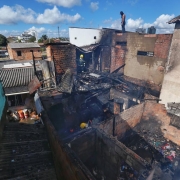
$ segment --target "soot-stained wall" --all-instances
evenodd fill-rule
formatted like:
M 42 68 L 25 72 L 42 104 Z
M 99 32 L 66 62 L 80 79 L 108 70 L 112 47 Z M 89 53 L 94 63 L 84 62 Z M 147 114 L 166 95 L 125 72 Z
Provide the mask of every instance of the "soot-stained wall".
M 87 166 L 89 170 L 93 173 L 94 168 L 98 174 L 99 175 L 95 175 L 95 178 L 99 177 L 103 178 L 103 177 L 108 180 L 116 179 L 119 175 L 120 170 L 120 166 L 125 162 L 133 168 L 138 172 L 139 172 L 144 169 L 144 163 L 142 159 L 137 155 L 117 140 L 113 139 L 113 137 L 105 134 L 101 131 L 96 129 L 77 138 L 73 140 L 68 144 L 71 148 L 78 156 L 83 163 Z
M 172 34 L 152 34 L 154 35 L 146 34 L 128 33 L 127 38 L 127 49 L 125 57 L 125 64 L 124 74 L 127 76 L 139 79 L 150 82 L 158 85 L 161 86 L 163 80 L 164 74 L 165 65 L 167 61 L 168 55 L 169 50 L 172 38 Z

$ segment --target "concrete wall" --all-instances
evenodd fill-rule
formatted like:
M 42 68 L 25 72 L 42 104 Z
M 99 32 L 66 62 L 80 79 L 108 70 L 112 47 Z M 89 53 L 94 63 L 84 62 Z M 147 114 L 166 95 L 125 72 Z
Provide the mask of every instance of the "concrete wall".
M 167 60 L 169 50 L 172 37 L 172 35 L 170 34 L 160 34 L 146 35 L 134 33 L 128 33 L 127 38 L 127 51 L 125 57 L 125 64 L 124 74 L 127 76 L 135 78 L 157 84 L 157 85 L 161 86 L 163 80 L 164 74 L 164 70 L 165 64 Z M 139 51 L 145 51 L 152 52 L 155 54 L 151 57 L 147 56 L 137 55 L 138 50 Z
M 70 43 L 75 45 L 79 47 L 99 43 L 100 40 L 102 35 L 102 30 L 100 29 L 81 28 L 75 28 L 71 27 L 73 28 L 69 28 L 69 33 Z
M 12 49 L 9 47 L 8 46 L 8 51 L 10 58 L 10 59 L 19 60 L 32 60 L 33 58 L 31 50 L 33 50 L 33 55 L 34 53 L 35 60 L 42 60 L 41 55 L 41 53 L 40 48 L 26 48 L 22 49 L 24 48 Z M 19 56 L 17 55 L 17 51 L 21 51 L 21 56 Z
M 177 25 L 176 23 L 175 29 L 173 35 L 172 41 L 169 53 L 166 71 L 163 82 L 160 96 L 160 100 L 161 99 L 163 100 L 159 103 L 165 104 L 166 108 L 167 107 L 167 103 L 172 102 L 176 102 L 176 103 L 180 102 L 180 96 L 179 92 L 180 88 L 180 23 L 178 23 Z

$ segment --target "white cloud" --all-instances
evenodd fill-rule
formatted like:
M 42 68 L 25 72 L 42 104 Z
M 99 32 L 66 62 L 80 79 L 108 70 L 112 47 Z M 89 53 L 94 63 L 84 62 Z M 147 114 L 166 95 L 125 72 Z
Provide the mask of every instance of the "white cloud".
M 39 24 L 54 24 L 59 23 L 65 21 L 67 21 L 73 23 L 79 20 L 81 17 L 78 13 L 73 16 L 71 16 L 67 14 L 61 13 L 55 5 L 53 9 L 46 9 L 43 14 L 39 14 L 37 18 L 37 21 L 35 21 Z
M 19 5 L 13 6 L 15 7 L 5 6 L 5 5 L 1 8 L 0 9 L 0 24 L 16 24 L 20 21 L 25 23 L 36 24 L 52 24 L 61 23 L 65 21 L 72 23 L 74 23 L 80 19 L 81 19 L 81 17 L 77 12 L 74 16 L 68 15 L 70 14 L 61 13 L 57 7 L 55 6 L 54 5 L 53 9 L 45 9 L 43 14 L 40 14 L 36 13 L 31 9 L 26 9 L 23 7 Z
M 91 2 L 90 7 L 92 11 L 95 11 L 99 9 L 99 5 L 98 7 L 99 3 L 100 2 Z
M 132 4 L 132 6 L 136 4 L 139 0 L 129 0 L 127 1 L 131 6 Z
M 127 31 L 131 31 L 136 32 L 134 31 L 138 28 L 143 28 L 147 29 L 148 27 L 153 26 L 156 28 L 156 33 L 162 34 L 163 33 L 172 33 L 174 29 L 174 24 L 168 24 L 167 22 L 176 16 L 173 15 L 163 14 L 162 14 L 152 23 L 144 23 L 144 20 L 142 18 L 134 19 L 131 18 L 127 19 L 126 24 L 126 29 Z M 117 19 L 119 20 L 115 20 L 111 25 L 111 28 L 117 29 L 121 29 L 121 19 Z
M 45 32 L 47 33 L 43 33 L 40 35 L 45 34 L 50 38 L 57 38 L 58 37 L 58 33 L 57 30 L 51 30 L 49 29 Z M 59 32 L 59 36 L 62 37 L 68 37 L 69 35 L 69 30 L 65 29 L 60 29 Z
M 138 27 L 142 27 L 143 20 L 140 18 L 139 18 L 135 20 L 134 20 L 130 18 L 130 19 L 127 20 L 127 29 L 136 29 Z
M 42 34 L 40 33 L 45 33 L 46 31 L 47 30 L 43 27 L 37 28 L 34 26 L 30 28 L 27 30 L 33 31 L 31 30 L 37 31 L 35 32 Z
M 111 17 L 108 19 L 103 21 L 104 24 L 108 24 L 112 22 L 112 17 Z
M 0 8 L 0 24 L 15 24 L 19 21 L 23 21 L 23 22 L 25 21 L 27 23 L 33 23 L 35 19 L 34 18 L 34 17 L 36 13 L 32 10 L 30 8 L 26 9 L 23 7 L 19 5 L 17 5 L 13 7 L 8 6 L 4 5 L 4 6 Z
M 39 2 L 46 3 L 59 6 L 70 8 L 77 5 L 81 5 L 81 0 L 36 0 Z

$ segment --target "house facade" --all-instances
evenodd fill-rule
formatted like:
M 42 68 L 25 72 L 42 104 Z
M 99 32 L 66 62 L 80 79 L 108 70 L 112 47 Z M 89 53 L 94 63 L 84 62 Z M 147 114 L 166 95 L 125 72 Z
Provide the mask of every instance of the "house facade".
M 9 43 L 7 48 L 8 50 L 9 55 L 10 59 L 19 60 L 29 60 L 36 59 L 41 60 L 41 54 L 40 45 L 39 47 L 38 43 Z

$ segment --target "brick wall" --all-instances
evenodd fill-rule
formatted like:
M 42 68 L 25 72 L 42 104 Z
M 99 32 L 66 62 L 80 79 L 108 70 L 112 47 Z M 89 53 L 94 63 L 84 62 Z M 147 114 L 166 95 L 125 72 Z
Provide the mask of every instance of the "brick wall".
M 77 154 L 80 159 L 88 168 L 91 172 L 96 166 L 99 177 L 101 175 L 106 177 L 107 180 L 117 179 L 119 175 L 119 169 L 123 162 L 125 162 L 128 164 L 138 172 L 144 169 L 145 168 L 145 164 L 142 158 L 141 158 L 136 154 L 116 139 L 100 130 L 95 129 L 97 130 L 93 131 L 84 133 L 84 135 L 80 136 L 77 137 L 71 140 L 69 144 L 73 151 Z
M 124 65 L 125 61 L 125 59 L 127 48 L 126 44 L 123 45 L 121 44 L 127 42 L 127 36 L 126 34 L 118 33 L 114 32 L 113 35 L 111 51 L 111 63 L 110 72 L 112 72 L 119 68 L 120 66 Z M 123 72 L 123 67 L 120 72 L 124 73 Z
M 143 171 L 141 170 L 145 169 L 145 163 L 144 163 L 142 158 L 141 158 L 136 154 L 116 139 L 111 136 L 105 134 L 100 131 L 97 131 L 96 134 L 96 155 L 97 167 L 103 174 L 106 178 L 108 180 L 110 180 L 117 179 L 119 172 L 120 166 L 121 166 L 124 161 L 138 172 Z
M 54 61 L 55 69 L 56 76 L 62 75 L 68 68 L 74 73 L 76 73 L 76 47 L 74 45 L 68 44 L 48 44 L 46 47 L 47 54 L 48 60 L 52 61 L 52 60 Z
M 73 163 L 73 159 L 70 158 L 70 153 L 67 152 L 65 147 L 61 141 L 54 127 L 50 121 L 46 113 L 47 112 L 42 112 L 42 118 L 45 126 L 47 130 L 49 143 L 51 148 L 52 154 L 53 152 L 53 157 L 56 171 L 57 177 L 59 180 L 63 179 L 64 180 L 84 180 L 88 179 L 86 176 L 79 167 L 80 167 L 80 164 L 76 165 Z
M 172 39 L 172 34 L 158 34 L 157 37 L 155 44 L 154 51 L 154 57 L 157 58 L 165 59 L 167 60 L 168 55 L 171 41 Z
M 25 48 L 21 49 L 21 48 L 16 49 L 12 49 L 8 47 L 8 51 L 10 58 L 10 59 L 19 60 L 31 60 L 33 59 L 32 52 L 31 52 L 32 50 L 35 58 L 35 60 L 39 60 L 43 59 L 40 57 L 42 56 L 41 53 L 40 48 Z M 19 56 L 17 55 L 17 51 L 21 51 L 21 56 Z
M 119 137 L 120 139 L 123 136 L 126 131 L 134 127 L 140 122 L 143 112 L 144 107 L 144 103 L 137 105 L 130 108 L 119 114 L 115 116 L 115 130 L 114 135 Z M 106 134 L 113 135 L 113 119 L 110 120 L 105 122 L 102 122 L 99 126 L 99 128 L 103 130 Z
M 110 72 L 111 60 L 111 49 L 108 45 L 107 47 L 102 47 L 101 51 L 102 55 L 101 53 L 102 63 L 102 71 L 106 72 Z
M 153 119 L 157 121 L 157 123 L 160 122 L 161 124 L 161 130 L 164 135 L 164 137 L 170 140 L 178 145 L 180 145 L 180 130 L 174 126 L 173 126 L 170 124 L 171 120 L 172 117 L 168 115 L 165 106 L 162 104 L 150 102 L 146 102 L 142 118 L 144 120 L 148 120 L 146 121 Z

